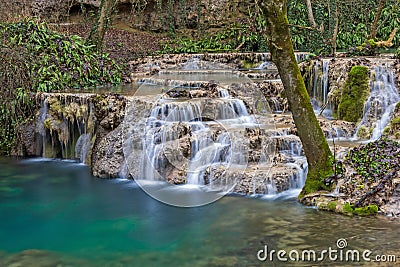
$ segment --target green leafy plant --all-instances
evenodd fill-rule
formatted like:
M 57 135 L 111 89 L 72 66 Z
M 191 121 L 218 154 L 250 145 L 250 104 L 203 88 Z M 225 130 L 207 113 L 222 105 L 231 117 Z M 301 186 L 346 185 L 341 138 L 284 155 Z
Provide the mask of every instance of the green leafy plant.
M 230 28 L 213 35 L 205 36 L 197 40 L 190 38 L 182 37 L 164 44 L 160 53 L 191 53 L 214 52 L 226 52 L 230 51 L 253 52 L 265 52 L 267 48 L 264 38 L 260 35 L 254 32 L 249 30 L 249 23 L 244 25 Z
M 9 24 L 0 24 L 0 32 L 3 38 L 3 45 L 11 45 L 24 47 L 29 55 L 36 60 L 27 63 L 29 67 L 30 77 L 32 81 L 32 90 L 48 92 L 53 91 L 58 91 L 70 88 L 84 88 L 107 84 L 117 84 L 121 82 L 121 78 L 118 66 L 104 54 L 97 53 L 93 45 L 87 45 L 84 39 L 78 36 L 66 36 L 52 32 L 46 27 L 45 23 L 41 23 L 31 20 L 27 20 L 21 22 Z
M 369 143 L 365 145 L 358 147 L 352 149 L 349 153 L 347 157 L 347 163 L 351 166 L 364 178 L 364 182 L 370 184 L 377 181 L 391 171 L 399 169 L 398 162 L 398 157 L 400 150 L 400 145 L 398 142 L 386 139 L 383 139 L 378 141 Z
M 16 23 L 0 24 L 0 81 L 2 97 L 0 101 L 1 110 L 0 117 L 0 133 L 2 137 L 0 141 L 0 152 L 9 153 L 15 140 L 16 127 L 32 118 L 35 105 L 33 98 L 34 92 L 46 92 L 61 91 L 73 88 L 77 89 L 112 84 L 117 84 L 121 82 L 120 68 L 105 54 L 97 53 L 93 46 L 87 45 L 83 39 L 78 36 L 66 36 L 52 32 L 47 28 L 45 23 L 40 23 L 34 20 L 26 20 Z
M 395 57 L 399 59 L 400 59 L 400 46 L 399 46 L 396 51 L 395 53 Z

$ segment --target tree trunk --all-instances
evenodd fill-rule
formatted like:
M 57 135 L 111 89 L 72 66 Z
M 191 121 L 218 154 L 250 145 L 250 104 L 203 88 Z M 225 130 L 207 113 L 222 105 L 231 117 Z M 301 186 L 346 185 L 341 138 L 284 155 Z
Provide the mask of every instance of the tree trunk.
M 305 185 L 299 197 L 301 199 L 304 195 L 321 190 L 330 190 L 329 186 L 325 185 L 324 180 L 333 174 L 332 158 L 332 154 L 329 147 L 322 130 L 315 115 L 314 111 L 295 57 L 292 42 L 290 36 L 287 15 L 287 11 L 286 0 L 263 0 L 260 6 L 266 21 L 267 30 L 266 35 L 267 44 L 272 56 L 272 60 L 277 66 L 281 79 L 283 83 L 289 106 L 308 161 L 308 173 Z
M 98 19 L 97 22 L 92 28 L 89 38 L 90 42 L 95 45 L 98 50 L 101 50 L 103 44 L 104 36 L 106 31 L 113 11 L 118 1 L 119 0 L 102 0 L 99 9 Z
M 306 0 L 306 4 L 308 11 L 308 18 L 310 23 L 313 28 L 317 28 L 318 26 L 314 19 L 312 7 L 311 0 Z
M 332 47 L 332 53 L 335 58 L 335 56 L 337 48 L 337 39 L 339 28 L 339 15 L 338 8 L 336 8 L 335 13 L 335 17 L 334 22 L 335 20 L 335 26 L 333 31 L 332 42 L 331 41 Z
M 377 34 L 378 23 L 382 13 L 384 6 L 385 8 L 386 0 L 380 0 L 379 3 L 378 9 L 376 14 L 375 17 L 374 21 L 371 28 L 370 35 L 368 39 L 375 39 Z

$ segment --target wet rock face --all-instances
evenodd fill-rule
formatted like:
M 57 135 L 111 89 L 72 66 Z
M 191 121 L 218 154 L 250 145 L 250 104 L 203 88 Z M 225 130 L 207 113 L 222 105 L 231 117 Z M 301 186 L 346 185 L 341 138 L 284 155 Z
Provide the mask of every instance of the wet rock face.
M 165 97 L 167 97 L 173 99 L 177 99 L 181 98 L 185 99 L 208 98 L 216 98 L 220 97 L 220 91 L 222 90 L 226 90 L 229 92 L 230 96 L 234 96 L 235 98 L 236 94 L 235 91 L 228 88 L 227 89 L 218 85 L 217 83 L 209 82 L 203 82 L 205 83 L 201 83 L 198 89 L 194 89 L 188 90 L 184 88 L 174 88 L 169 90 L 165 93 Z
M 265 81 L 263 82 L 258 84 L 259 87 L 266 99 L 272 112 L 277 113 L 284 113 L 289 110 L 288 105 L 287 99 L 284 95 L 284 89 L 283 85 L 281 81 Z
M 102 178 L 114 178 L 119 177 L 124 162 L 123 145 L 124 135 L 122 122 L 125 115 L 126 99 L 118 95 L 98 95 L 93 98 L 93 103 L 95 111 L 95 115 L 98 123 L 95 136 L 95 140 L 93 144 L 91 162 L 90 164 L 93 175 Z
M 93 100 L 94 105 L 95 109 L 95 115 L 97 119 L 100 123 L 100 126 L 107 130 L 112 130 L 119 126 L 124 119 L 126 103 L 126 99 L 124 97 L 117 95 L 97 95 Z
M 394 74 L 395 78 L 396 86 L 398 89 L 400 94 L 400 59 L 396 59 L 394 62 L 393 66 Z
M 25 124 L 18 126 L 16 130 L 17 140 L 16 145 L 11 152 L 12 155 L 20 157 L 32 157 L 40 155 L 42 150 L 42 141 L 40 135 L 36 131 L 36 124 L 29 123 L 25 123 Z
M 120 177 L 120 174 L 124 160 L 123 147 L 123 129 L 121 125 L 115 129 L 109 132 L 105 129 L 99 129 L 97 133 L 99 136 L 96 141 L 93 150 L 92 154 L 91 169 L 94 176 L 102 178 L 115 178 Z
M 395 139 L 400 140 L 400 103 L 398 103 L 395 108 L 394 110 L 392 119 L 388 126 L 385 128 L 384 132 L 384 136 L 388 136 L 391 138 Z

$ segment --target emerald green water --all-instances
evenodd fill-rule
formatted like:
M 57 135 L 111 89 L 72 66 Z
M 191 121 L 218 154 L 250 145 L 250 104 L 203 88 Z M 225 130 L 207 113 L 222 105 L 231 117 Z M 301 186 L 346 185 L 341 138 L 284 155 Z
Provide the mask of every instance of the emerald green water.
M 375 254 L 394 254 L 400 256 L 400 230 L 398 222 L 379 217 L 371 218 L 346 217 L 319 211 L 299 205 L 294 198 L 281 197 L 274 199 L 227 196 L 212 204 L 196 208 L 178 208 L 163 204 L 149 197 L 132 181 L 120 180 L 103 180 L 92 177 L 87 166 L 65 161 L 20 161 L 0 158 L 0 266 L 188 266 L 272 266 L 271 262 L 259 262 L 255 254 L 266 245 L 272 249 L 323 249 L 336 246 L 337 238 L 346 238 L 350 249 L 370 249 Z M 349 263 L 334 263 L 324 262 L 323 265 L 349 265 Z M 275 265 L 287 265 L 275 261 Z M 302 262 L 299 266 L 308 265 Z

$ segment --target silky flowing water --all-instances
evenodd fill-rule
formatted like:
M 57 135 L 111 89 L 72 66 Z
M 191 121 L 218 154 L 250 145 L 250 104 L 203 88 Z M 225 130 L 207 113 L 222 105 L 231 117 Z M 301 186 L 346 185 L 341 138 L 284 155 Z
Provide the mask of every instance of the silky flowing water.
M 165 205 L 146 195 L 132 180 L 103 180 L 91 176 L 87 166 L 70 161 L 48 160 L 19 160 L 1 159 L 0 167 L 0 266 L 272 266 L 271 262 L 259 262 L 256 253 L 267 245 L 269 249 L 299 250 L 310 249 L 322 250 L 336 247 L 337 240 L 342 237 L 348 241 L 348 249 L 371 250 L 374 254 L 391 254 L 400 256 L 400 236 L 399 223 L 382 217 L 363 218 L 342 216 L 305 207 L 297 203 L 293 194 L 278 195 L 273 198 L 256 197 L 252 198 L 229 195 L 211 204 L 195 208 L 181 208 Z M 323 265 L 336 265 L 349 266 L 349 262 L 333 262 L 325 261 Z M 301 262 L 299 266 L 316 264 Z M 274 265 L 286 265 L 275 260 Z

